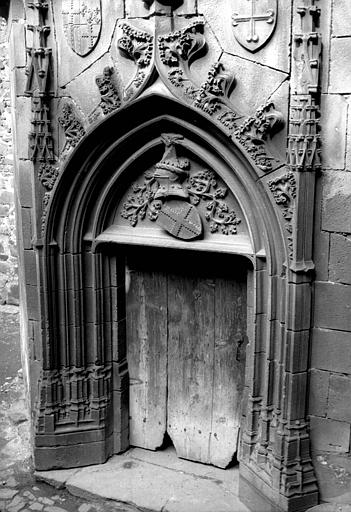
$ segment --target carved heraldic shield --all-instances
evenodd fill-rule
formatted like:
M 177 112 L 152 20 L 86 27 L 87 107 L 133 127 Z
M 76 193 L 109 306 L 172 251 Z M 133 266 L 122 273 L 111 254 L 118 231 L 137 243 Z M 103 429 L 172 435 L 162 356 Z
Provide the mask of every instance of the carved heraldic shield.
M 62 18 L 64 33 L 67 41 L 72 50 L 80 56 L 86 56 L 93 50 L 97 43 L 100 35 L 101 27 L 101 4 L 100 0 L 62 0 Z
M 277 0 L 237 0 L 235 3 L 235 11 L 232 18 L 232 22 L 234 30 L 234 34 L 237 41 L 250 52 L 255 52 L 262 48 L 268 41 L 272 35 L 275 29 L 277 17 L 277 11 L 278 7 Z

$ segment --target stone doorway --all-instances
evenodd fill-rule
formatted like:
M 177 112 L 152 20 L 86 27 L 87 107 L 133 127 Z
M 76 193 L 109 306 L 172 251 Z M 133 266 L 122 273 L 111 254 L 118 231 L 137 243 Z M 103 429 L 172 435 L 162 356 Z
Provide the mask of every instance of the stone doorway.
M 154 450 L 162 446 L 165 434 L 169 436 L 175 447 L 178 457 L 226 468 L 236 456 L 240 429 L 241 405 L 244 386 L 247 309 L 247 265 L 245 259 L 226 255 L 173 250 L 140 248 L 126 250 L 127 269 L 126 324 L 127 357 L 130 383 L 129 402 L 129 433 L 130 445 Z

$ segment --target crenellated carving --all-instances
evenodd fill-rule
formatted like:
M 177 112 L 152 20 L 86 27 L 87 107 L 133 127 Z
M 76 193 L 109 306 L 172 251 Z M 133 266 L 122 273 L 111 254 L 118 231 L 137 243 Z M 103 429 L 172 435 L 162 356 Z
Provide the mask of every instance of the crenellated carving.
M 48 3 L 42 0 L 34 2 L 28 2 L 28 7 L 36 11 L 38 20 L 37 25 L 28 25 L 26 30 L 32 33 L 33 42 L 33 46 L 27 48 L 27 52 L 29 59 L 29 64 L 26 70 L 27 78 L 24 94 L 32 98 L 32 129 L 29 134 L 29 157 L 34 163 L 38 160 L 42 162 L 47 161 L 51 162 L 55 160 L 54 153 L 50 115 L 50 100 L 54 93 L 53 88 L 52 53 L 52 49 L 47 46 L 47 40 L 50 33 L 50 27 L 46 22 L 48 15 Z
M 67 102 L 65 102 L 62 107 L 61 114 L 58 118 L 58 120 L 64 131 L 65 137 L 65 143 L 62 151 L 64 152 L 74 148 L 79 142 L 86 132 L 83 124 L 75 112 L 73 105 Z
M 321 166 L 321 157 L 320 120 L 319 122 L 320 115 L 319 108 L 314 97 L 310 95 L 300 95 L 298 96 L 292 96 L 290 110 L 290 130 L 288 140 L 287 162 L 291 169 L 296 170 L 318 170 Z
M 290 259 L 292 257 L 293 245 L 293 224 L 296 194 L 296 184 L 295 173 L 288 171 L 287 173 L 272 180 L 268 180 L 268 185 L 278 206 L 281 208 L 283 216 L 286 222 L 285 227 L 287 235 Z
M 39 434 L 53 432 L 63 427 L 67 429 L 71 426 L 78 428 L 85 426 L 102 428 L 105 423 L 107 416 L 107 410 L 112 392 L 111 379 L 111 365 L 103 365 L 91 364 L 86 367 L 65 367 L 53 370 L 44 370 L 41 382 L 41 403 L 46 405 L 40 409 L 37 424 L 37 430 Z
M 29 134 L 29 157 L 34 162 L 38 161 L 43 162 L 52 162 L 55 160 L 52 134 L 51 130 L 50 107 L 48 98 L 34 94 L 32 97 L 31 112 L 32 110 L 32 119 L 31 123 L 33 127 Z
M 98 75 L 96 78 L 96 82 L 101 96 L 101 100 L 100 105 L 104 115 L 106 115 L 117 109 L 121 107 L 121 99 L 118 90 L 117 85 L 114 80 L 114 69 L 110 67 L 105 67 L 102 75 Z

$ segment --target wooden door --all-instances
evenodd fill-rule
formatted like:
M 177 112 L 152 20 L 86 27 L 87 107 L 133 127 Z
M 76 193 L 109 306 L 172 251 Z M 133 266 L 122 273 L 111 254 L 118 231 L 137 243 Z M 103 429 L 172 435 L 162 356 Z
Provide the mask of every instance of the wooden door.
M 225 255 L 204 254 L 185 251 L 171 251 L 138 249 L 130 252 L 127 259 L 130 276 L 130 285 L 127 295 L 127 348 L 130 379 L 130 445 L 152 449 L 161 447 L 166 431 L 171 437 L 179 457 L 225 467 L 230 463 L 237 450 L 239 431 L 245 362 L 241 345 L 246 335 L 246 281 L 247 271 L 243 260 Z

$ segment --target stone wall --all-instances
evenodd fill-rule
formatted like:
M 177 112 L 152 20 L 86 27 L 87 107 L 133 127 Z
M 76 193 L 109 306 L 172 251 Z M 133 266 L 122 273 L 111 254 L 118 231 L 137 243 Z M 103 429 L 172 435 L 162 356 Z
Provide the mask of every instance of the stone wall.
M 7 24 L 5 18 L 0 18 L 0 304 L 18 304 L 17 252 L 16 245 L 15 216 L 14 192 L 13 175 L 13 155 L 11 121 L 9 51 L 7 37 Z
M 335 481 L 334 491 L 321 485 L 322 497 L 327 498 L 332 494 L 344 494 L 350 485 L 350 463 L 347 457 L 350 453 L 351 397 L 351 109 L 351 35 L 350 31 L 351 5 L 348 0 L 333 2 L 332 8 L 324 8 L 322 30 L 324 42 L 323 55 L 322 112 L 323 170 L 317 181 L 317 190 L 314 259 L 316 264 L 316 280 L 314 288 L 314 325 L 312 341 L 309 411 L 311 415 L 312 446 L 316 456 L 316 465 L 320 480 L 328 486 L 330 479 Z

